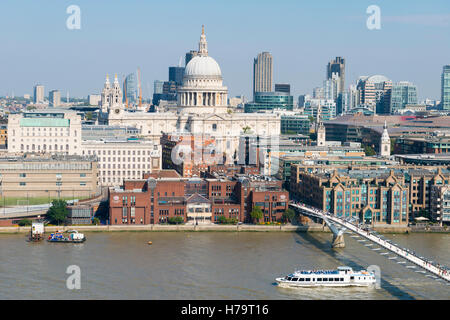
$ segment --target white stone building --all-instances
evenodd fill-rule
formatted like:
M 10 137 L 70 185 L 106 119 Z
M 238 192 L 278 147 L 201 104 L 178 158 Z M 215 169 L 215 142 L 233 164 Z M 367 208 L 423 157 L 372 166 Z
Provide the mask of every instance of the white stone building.
M 46 110 L 29 111 L 17 114 L 10 114 L 8 118 L 8 153 L 38 152 L 47 153 L 63 153 L 73 155 L 81 155 L 81 118 L 75 111 L 52 109 L 44 109 Z
M 144 173 L 150 173 L 154 170 L 161 170 L 161 145 L 153 143 L 153 141 L 139 140 L 88 140 L 82 142 L 82 155 L 96 155 L 98 159 L 99 185 L 104 186 L 118 186 L 122 184 L 124 179 L 142 179 Z
M 108 186 L 118 186 L 122 184 L 123 179 L 140 179 L 146 173 L 161 169 L 161 145 L 151 140 L 118 138 L 120 139 L 108 138 L 83 139 L 82 133 L 81 116 L 74 111 L 53 109 L 49 110 L 34 111 L 8 115 L 8 153 L 12 154 L 35 153 L 41 153 L 75 155 L 96 155 L 98 159 L 98 179 L 99 185 Z
M 211 135 L 215 138 L 218 151 L 225 152 L 230 160 L 232 156 L 239 147 L 239 136 L 245 132 L 261 136 L 280 135 L 280 116 L 272 114 L 242 113 L 234 113 L 227 103 L 228 89 L 223 84 L 221 70 L 217 62 L 209 56 L 204 28 L 199 43 L 199 54 L 190 60 L 186 67 L 182 85 L 178 90 L 178 100 L 176 109 L 165 112 L 150 113 L 125 110 L 121 97 L 120 86 L 110 86 L 108 78 L 102 93 L 102 112 L 99 120 L 112 125 L 136 127 L 141 130 L 141 135 L 159 141 L 163 132 L 173 135 L 177 133 L 186 133 Z

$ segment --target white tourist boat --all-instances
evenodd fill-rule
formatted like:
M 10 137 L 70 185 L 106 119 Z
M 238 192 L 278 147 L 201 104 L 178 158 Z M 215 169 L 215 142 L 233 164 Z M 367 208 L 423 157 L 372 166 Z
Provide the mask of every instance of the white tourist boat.
M 359 286 L 369 286 L 376 283 L 375 273 L 362 270 L 357 272 L 353 271 L 351 267 L 343 266 L 345 267 L 338 267 L 337 270 L 300 270 L 281 278 L 275 278 L 280 287 L 315 287 L 319 286 L 332 287 Z

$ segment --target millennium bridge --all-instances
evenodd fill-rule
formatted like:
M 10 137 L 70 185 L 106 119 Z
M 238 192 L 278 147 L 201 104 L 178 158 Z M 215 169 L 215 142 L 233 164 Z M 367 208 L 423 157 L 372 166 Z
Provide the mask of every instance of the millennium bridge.
M 289 206 L 301 214 L 321 219 L 325 222 L 333 234 L 333 247 L 344 247 L 344 240 L 343 236 L 346 229 L 358 235 L 357 238 L 361 237 L 365 239 L 357 240 L 360 242 L 366 242 L 368 240 L 389 252 L 380 252 L 381 255 L 388 255 L 390 251 L 397 256 L 389 257 L 390 260 L 395 260 L 398 256 L 414 264 L 405 267 L 414 270 L 417 266 L 425 270 L 417 270 L 418 273 L 426 273 L 426 270 L 433 275 L 426 275 L 439 281 L 439 278 L 450 282 L 450 269 L 427 259 L 416 254 L 411 250 L 403 248 L 389 240 L 384 239 L 367 228 L 363 227 L 359 224 L 354 223 L 355 219 L 350 217 L 344 218 L 335 216 L 328 212 L 325 212 L 296 201 L 290 201 Z M 406 264 L 406 261 L 399 261 L 398 264 Z M 371 248 L 375 251 L 381 250 L 381 248 Z M 373 245 L 371 243 L 364 245 L 368 247 Z

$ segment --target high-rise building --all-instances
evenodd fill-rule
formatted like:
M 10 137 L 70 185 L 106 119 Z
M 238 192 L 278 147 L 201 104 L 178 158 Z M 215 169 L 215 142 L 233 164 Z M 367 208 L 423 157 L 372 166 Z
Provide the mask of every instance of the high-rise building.
M 91 105 L 98 106 L 101 101 L 101 95 L 95 94 L 92 94 L 88 95 L 88 104 Z
M 198 51 L 192 50 L 188 52 L 187 52 L 185 56 L 185 66 L 187 66 L 187 65 L 191 59 L 195 57 L 196 56 L 198 56 Z
M 163 93 L 163 89 L 164 81 L 160 80 L 155 80 L 154 83 L 154 94 L 161 94 Z
M 290 94 L 291 91 L 290 84 L 275 84 L 275 92 L 282 92 Z
M 394 84 L 392 87 L 390 98 L 390 107 L 389 114 L 395 114 L 400 110 L 404 109 L 406 105 L 411 104 L 418 104 L 417 95 L 417 90 L 416 86 L 409 82 L 404 81 Z
M 330 61 L 327 66 L 327 79 L 333 79 L 333 74 L 336 74 L 339 79 L 339 89 L 338 94 L 344 92 L 345 88 L 345 59 L 341 57 L 336 57 L 335 59 Z
M 340 92 L 340 81 L 339 77 L 337 73 L 333 73 L 332 77 L 328 79 L 323 82 L 323 89 L 324 99 L 333 100 L 337 100 L 338 96 Z
M 273 70 L 273 60 L 272 55 L 268 52 L 261 52 L 254 60 L 253 69 L 253 95 L 254 97 L 256 92 L 272 92 Z
M 43 103 L 44 101 L 44 86 L 39 84 L 34 87 L 34 103 Z
M 325 98 L 324 93 L 324 88 L 322 87 L 317 87 L 313 89 L 313 99 L 323 99 Z
M 443 70 L 441 78 L 441 109 L 444 110 L 450 110 L 450 65 L 443 66 Z
M 61 95 L 60 91 L 56 90 L 53 90 L 49 92 L 49 102 L 50 106 L 55 107 L 57 107 L 61 105 Z
M 254 97 L 254 101 L 244 105 L 244 112 L 249 113 L 256 112 L 264 110 L 273 110 L 278 109 L 291 110 L 292 112 L 294 105 L 293 101 L 293 97 L 287 93 L 281 92 L 256 92 Z
M 128 103 L 132 103 L 136 101 L 138 96 L 137 92 L 137 83 L 135 73 L 130 73 L 125 79 L 123 85 L 123 91 L 124 95 L 123 98 L 123 102 L 127 101 L 126 100 L 127 98 L 128 102 Z
M 185 68 L 183 67 L 169 67 L 169 81 L 171 81 L 175 82 L 177 86 L 181 86 L 183 81 L 184 72 Z
M 378 114 L 385 114 L 389 113 L 390 99 L 391 92 L 392 86 L 392 81 L 386 77 L 381 75 L 375 75 L 370 77 L 365 76 L 359 78 L 357 86 L 357 90 L 359 91 L 359 97 L 358 106 L 364 106 L 369 107 Z

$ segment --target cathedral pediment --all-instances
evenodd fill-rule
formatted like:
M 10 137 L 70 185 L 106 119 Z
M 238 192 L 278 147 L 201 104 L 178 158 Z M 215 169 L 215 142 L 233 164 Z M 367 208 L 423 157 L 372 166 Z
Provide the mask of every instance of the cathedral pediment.
M 210 114 L 212 115 L 208 115 L 205 119 L 205 120 L 212 121 L 223 121 L 227 119 L 223 116 L 220 116 L 216 114 Z

